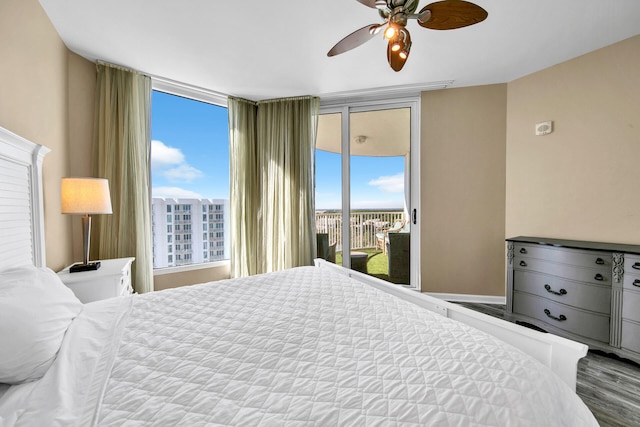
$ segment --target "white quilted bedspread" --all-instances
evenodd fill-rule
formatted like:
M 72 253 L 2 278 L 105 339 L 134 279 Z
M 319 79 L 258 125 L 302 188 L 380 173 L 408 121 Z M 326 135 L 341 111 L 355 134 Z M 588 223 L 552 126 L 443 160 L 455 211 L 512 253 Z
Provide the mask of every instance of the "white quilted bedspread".
M 154 293 L 135 297 L 112 367 L 95 420 L 100 426 L 145 425 L 172 426 L 228 425 L 357 426 L 433 425 L 444 426 L 518 426 L 595 425 L 595 420 L 580 399 L 562 381 L 534 359 L 488 335 L 327 270 L 305 266 L 283 272 Z

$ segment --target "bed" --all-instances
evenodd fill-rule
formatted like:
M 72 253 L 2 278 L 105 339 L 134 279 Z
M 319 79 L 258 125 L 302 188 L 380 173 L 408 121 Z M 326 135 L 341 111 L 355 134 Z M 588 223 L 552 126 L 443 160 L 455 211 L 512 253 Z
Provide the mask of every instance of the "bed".
M 100 425 L 456 425 L 598 425 L 575 391 L 576 361 L 586 353 L 586 346 L 560 338 L 532 331 L 318 260 L 315 266 L 83 304 L 44 265 L 41 236 L 40 189 L 32 183 L 39 178 L 43 149 L 21 140 L 27 150 L 15 150 L 17 136 L 1 131 L 0 144 L 0 162 L 24 163 L 29 178 L 29 239 L 34 245 L 22 259 L 0 264 L 0 339 L 13 345 L 0 348 L 0 382 L 11 383 L 0 386 L 0 425 Z M 46 344 L 44 350 L 20 352 L 16 347 L 29 348 L 35 342 Z M 27 338 L 31 334 L 52 336 L 47 340 Z M 40 360 L 22 360 L 41 353 Z M 22 160 L 10 158 L 17 151 Z

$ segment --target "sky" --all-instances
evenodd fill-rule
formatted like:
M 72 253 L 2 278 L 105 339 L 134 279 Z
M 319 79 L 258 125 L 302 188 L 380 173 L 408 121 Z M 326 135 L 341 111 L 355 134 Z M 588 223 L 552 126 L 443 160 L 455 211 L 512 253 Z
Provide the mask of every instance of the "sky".
M 229 199 L 229 164 L 228 117 L 226 108 L 154 91 L 152 97 L 152 139 L 151 156 L 153 197 Z M 375 157 L 351 156 L 351 209 L 394 209 L 403 207 L 404 169 L 404 157 Z M 341 160 L 339 154 L 316 150 L 316 210 L 341 209 Z

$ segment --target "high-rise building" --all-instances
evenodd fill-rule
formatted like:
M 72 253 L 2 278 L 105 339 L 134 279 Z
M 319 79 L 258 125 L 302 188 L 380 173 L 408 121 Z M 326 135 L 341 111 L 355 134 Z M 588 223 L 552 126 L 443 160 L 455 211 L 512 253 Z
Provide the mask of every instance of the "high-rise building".
M 218 199 L 188 199 L 152 198 L 153 255 L 153 262 L 154 268 L 162 268 L 224 260 L 229 258 L 229 205 L 228 200 Z

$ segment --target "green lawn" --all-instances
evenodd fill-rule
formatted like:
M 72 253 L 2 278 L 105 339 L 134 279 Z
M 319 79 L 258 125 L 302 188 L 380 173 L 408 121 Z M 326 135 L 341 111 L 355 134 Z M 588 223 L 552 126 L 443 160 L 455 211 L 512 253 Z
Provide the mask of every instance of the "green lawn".
M 353 251 L 368 253 L 367 270 L 369 275 L 379 278 L 383 280 L 396 283 L 397 282 L 388 276 L 388 257 L 381 250 L 372 248 L 366 249 L 358 249 Z M 336 264 L 342 265 L 342 251 L 336 253 Z

